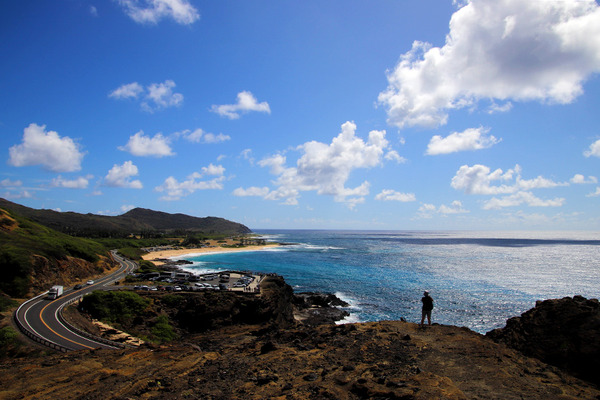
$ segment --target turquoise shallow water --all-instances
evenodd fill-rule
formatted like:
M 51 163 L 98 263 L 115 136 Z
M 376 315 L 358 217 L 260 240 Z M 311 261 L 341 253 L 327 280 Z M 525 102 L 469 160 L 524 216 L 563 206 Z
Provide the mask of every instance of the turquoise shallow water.
M 386 320 L 403 318 L 415 322 L 420 320 L 420 300 L 423 290 L 429 290 L 435 301 L 434 322 L 468 327 L 482 333 L 504 325 L 506 320 L 533 307 L 536 300 L 577 295 L 593 298 L 600 298 L 600 232 L 402 232 L 261 230 L 256 232 L 271 241 L 293 244 L 270 250 L 182 257 L 195 262 L 189 269 L 196 272 L 232 269 L 279 273 L 297 291 L 318 291 L 335 293 L 351 304 L 349 322 Z

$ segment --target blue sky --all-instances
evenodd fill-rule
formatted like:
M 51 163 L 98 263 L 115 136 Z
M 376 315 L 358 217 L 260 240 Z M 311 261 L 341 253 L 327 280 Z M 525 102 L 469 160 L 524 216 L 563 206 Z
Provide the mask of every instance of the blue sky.
M 600 6 L 594 1 L 448 0 L 309 1 L 85 0 L 29 0 L 0 3 L 0 139 L 3 161 L 0 171 L 0 197 L 31 207 L 116 216 L 134 207 L 201 216 L 217 216 L 241 222 L 252 228 L 364 229 L 421 229 L 600 230 Z

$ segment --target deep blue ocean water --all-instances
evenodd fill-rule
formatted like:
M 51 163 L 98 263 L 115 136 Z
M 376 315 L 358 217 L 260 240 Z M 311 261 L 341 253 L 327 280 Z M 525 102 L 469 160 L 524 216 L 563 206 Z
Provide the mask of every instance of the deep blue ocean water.
M 181 257 L 195 262 L 188 270 L 199 272 L 221 270 L 240 270 L 272 272 L 282 275 L 295 291 L 314 291 L 334 293 L 351 304 L 348 322 L 404 319 L 415 322 L 420 321 L 421 295 L 427 289 L 435 301 L 433 322 L 463 326 L 482 333 L 505 325 L 506 320 L 535 306 L 536 300 L 578 295 L 593 298 L 600 298 L 600 232 L 548 232 L 362 231 L 261 230 L 256 232 L 270 241 L 293 244 L 270 250 Z

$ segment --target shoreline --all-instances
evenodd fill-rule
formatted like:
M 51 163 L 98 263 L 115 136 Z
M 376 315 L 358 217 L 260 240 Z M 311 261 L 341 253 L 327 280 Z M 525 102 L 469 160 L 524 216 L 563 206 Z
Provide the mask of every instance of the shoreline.
M 157 267 L 166 264 L 163 260 L 188 256 L 199 256 L 209 254 L 219 254 L 233 252 L 260 251 L 260 250 L 271 249 L 281 247 L 281 244 L 267 244 L 265 245 L 250 245 L 242 247 L 220 247 L 222 246 L 212 247 L 192 248 L 178 249 L 160 250 L 148 252 L 147 254 L 142 255 L 142 259 L 144 260 L 153 262 Z

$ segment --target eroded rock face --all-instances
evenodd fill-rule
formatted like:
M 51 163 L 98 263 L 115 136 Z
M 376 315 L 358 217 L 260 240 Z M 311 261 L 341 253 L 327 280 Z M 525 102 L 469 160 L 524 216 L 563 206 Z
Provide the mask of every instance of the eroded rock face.
M 519 317 L 509 319 L 505 328 L 493 330 L 486 335 L 497 342 L 504 343 L 528 356 L 534 357 L 555 366 L 565 369 L 582 378 L 600 385 L 600 327 L 600 304 L 597 299 L 588 299 L 578 296 L 536 302 L 536 307 L 526 312 Z

